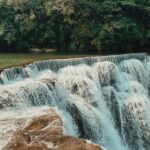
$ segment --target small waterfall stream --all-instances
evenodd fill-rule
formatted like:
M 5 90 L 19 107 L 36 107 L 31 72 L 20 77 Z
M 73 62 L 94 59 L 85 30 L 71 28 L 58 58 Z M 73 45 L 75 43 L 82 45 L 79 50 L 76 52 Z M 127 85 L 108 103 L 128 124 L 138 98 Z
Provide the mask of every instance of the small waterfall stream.
M 5 111 L 13 108 L 14 110 L 27 108 L 38 107 L 45 105 L 57 107 L 60 112 L 64 125 L 64 130 L 65 134 L 90 140 L 95 143 L 101 145 L 108 150 L 150 150 L 150 57 L 145 54 L 127 54 L 125 55 L 121 55 L 85 58 L 61 60 L 50 60 L 38 62 L 35 62 L 24 67 L 19 67 L 7 69 L 1 72 L 0 77 L 0 110 Z

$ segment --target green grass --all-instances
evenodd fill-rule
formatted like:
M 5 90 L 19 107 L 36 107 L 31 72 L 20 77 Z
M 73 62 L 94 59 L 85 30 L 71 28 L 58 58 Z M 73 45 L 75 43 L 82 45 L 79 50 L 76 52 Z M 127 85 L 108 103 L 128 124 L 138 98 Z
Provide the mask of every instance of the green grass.
M 92 56 L 96 56 L 96 54 L 77 54 L 79 55 L 75 54 L 66 54 L 68 55 L 62 54 L 48 54 L 50 53 L 45 54 L 35 53 L 19 54 L 10 54 L 0 53 L 0 69 L 2 69 L 14 66 L 23 65 L 30 63 L 34 61 L 44 60 L 53 59 L 61 59 L 72 58 L 85 57 Z

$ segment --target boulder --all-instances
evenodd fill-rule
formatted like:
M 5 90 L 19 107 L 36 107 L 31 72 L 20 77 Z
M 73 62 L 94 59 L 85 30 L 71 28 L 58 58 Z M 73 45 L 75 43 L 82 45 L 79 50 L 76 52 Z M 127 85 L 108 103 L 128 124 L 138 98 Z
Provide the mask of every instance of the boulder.
M 96 145 L 85 140 L 74 137 L 64 135 L 63 132 L 63 123 L 59 114 L 59 113 L 56 108 L 46 107 L 43 107 L 39 108 L 31 108 L 27 111 L 23 113 L 19 112 L 16 112 L 10 116 L 14 116 L 12 117 L 8 117 L 8 114 L 2 115 L 5 117 L 0 118 L 0 126 L 5 125 L 7 125 L 7 132 L 5 129 L 4 131 L 0 130 L 1 135 L 4 135 L 4 137 L 0 136 L 0 140 L 2 139 L 1 144 L 3 140 L 4 144 L 5 143 L 2 148 L 2 150 L 101 150 L 103 149 Z

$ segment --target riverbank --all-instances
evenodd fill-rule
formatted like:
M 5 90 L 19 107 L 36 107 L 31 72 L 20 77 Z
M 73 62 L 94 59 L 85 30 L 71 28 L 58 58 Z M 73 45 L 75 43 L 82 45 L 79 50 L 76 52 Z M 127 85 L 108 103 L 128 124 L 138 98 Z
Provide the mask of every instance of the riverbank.
M 99 54 L 64 54 L 48 53 L 43 53 L 45 54 L 37 53 L 30 53 L 18 54 L 10 53 L 12 54 L 4 53 L 0 53 L 0 70 L 2 70 L 2 69 L 11 67 L 16 66 L 23 66 L 27 64 L 32 63 L 34 61 L 38 61 L 52 59 L 60 59 L 73 58 L 94 56 L 96 56 Z

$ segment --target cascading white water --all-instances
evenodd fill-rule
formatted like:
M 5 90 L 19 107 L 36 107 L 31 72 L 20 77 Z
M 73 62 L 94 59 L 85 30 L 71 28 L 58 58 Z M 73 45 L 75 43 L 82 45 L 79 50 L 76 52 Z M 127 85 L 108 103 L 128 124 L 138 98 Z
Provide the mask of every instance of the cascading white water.
M 13 68 L 5 70 L 0 74 L 0 107 L 1 111 L 7 111 L 11 108 L 16 109 L 30 108 L 45 105 L 49 105 L 53 107 L 58 107 L 64 124 L 64 133 L 70 135 L 90 140 L 104 147 L 109 150 L 149 150 L 150 144 L 150 67 L 150 57 L 145 54 L 132 54 L 128 55 L 111 56 L 66 60 L 59 60 L 36 62 L 25 67 Z

